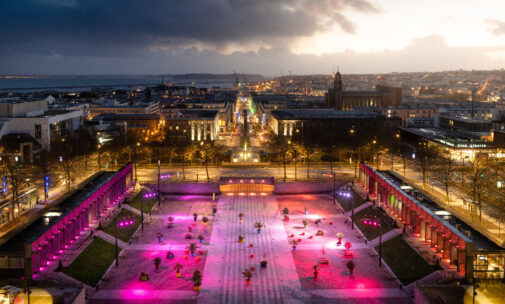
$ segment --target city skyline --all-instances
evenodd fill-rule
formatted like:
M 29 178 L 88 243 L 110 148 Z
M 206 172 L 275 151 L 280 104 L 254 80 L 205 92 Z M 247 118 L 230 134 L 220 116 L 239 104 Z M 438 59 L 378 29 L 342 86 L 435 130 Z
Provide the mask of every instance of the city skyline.
M 0 74 L 135 74 L 203 72 L 230 73 L 234 70 L 271 76 L 285 74 L 328 74 L 339 69 L 348 73 L 376 73 L 434 71 L 466 69 L 500 69 L 505 67 L 505 19 L 500 15 L 502 3 L 498 1 L 486 1 L 479 5 L 469 1 L 425 1 L 421 3 L 405 1 L 278 1 L 274 3 L 267 1 L 201 1 L 190 6 L 186 2 L 154 1 L 144 6 L 128 1 L 103 3 L 91 1 L 23 0 L 2 3 L 0 36 L 5 43 L 0 53 L 3 58 L 0 64 Z

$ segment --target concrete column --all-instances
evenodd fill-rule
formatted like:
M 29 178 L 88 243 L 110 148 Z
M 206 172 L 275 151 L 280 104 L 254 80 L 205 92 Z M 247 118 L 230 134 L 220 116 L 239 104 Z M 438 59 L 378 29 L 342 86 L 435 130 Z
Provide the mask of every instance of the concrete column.
M 46 250 L 46 260 L 48 261 L 52 260 L 52 242 L 50 240 L 46 240 L 45 242 Z
M 433 226 L 431 228 L 431 247 L 434 248 L 435 248 L 438 241 L 437 236 L 438 238 L 437 229 L 437 228 Z
M 44 243 L 43 245 L 39 246 L 39 250 L 40 262 L 41 267 L 47 265 L 47 247 Z
M 39 273 L 40 271 L 40 253 L 37 249 L 37 251 L 32 251 L 32 269 L 33 273 Z
M 437 231 L 437 249 L 436 251 L 437 253 L 442 252 L 442 251 L 444 247 L 444 237 L 442 235 L 444 234 L 440 231 Z
M 451 263 L 452 261 L 450 260 L 451 248 L 450 237 L 446 235 L 447 236 L 443 237 L 443 258 L 445 259 L 449 259 Z
M 425 239 L 426 231 L 426 227 L 424 219 L 420 219 L 419 222 L 419 228 L 420 226 L 419 231 L 420 237 L 421 239 Z
M 431 242 L 431 224 L 429 222 L 425 222 L 425 237 L 424 235 L 425 242 Z

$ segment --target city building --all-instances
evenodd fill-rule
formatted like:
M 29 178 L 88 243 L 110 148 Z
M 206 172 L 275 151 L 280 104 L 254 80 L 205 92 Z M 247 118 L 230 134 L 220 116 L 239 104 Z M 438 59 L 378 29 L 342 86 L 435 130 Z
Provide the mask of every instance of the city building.
M 375 136 L 385 140 L 395 133 L 397 128 L 401 125 L 401 119 L 397 118 L 386 118 L 375 112 L 349 111 L 338 111 L 331 109 L 288 109 L 272 111 L 271 128 L 274 134 L 295 142 L 307 144 L 324 145 L 328 146 L 342 141 L 351 142 L 354 137 L 359 137 L 359 141 L 365 138 L 372 138 Z
M 342 75 L 337 71 L 334 80 L 333 88 L 328 89 L 328 91 L 325 97 L 326 101 L 328 107 L 338 110 L 345 110 L 347 111 L 355 109 L 356 107 L 371 106 L 375 107 L 378 106 L 392 106 L 401 104 L 402 93 L 400 88 L 378 85 L 375 87 L 375 91 L 343 91 Z
M 167 116 L 164 117 L 165 121 L 165 131 L 166 135 L 171 141 L 180 142 L 207 141 L 214 141 L 219 137 L 220 127 L 219 110 L 213 110 L 181 109 L 173 109 L 169 112 L 164 110 Z
M 164 137 L 163 131 L 164 121 L 160 119 L 160 115 L 156 114 L 102 114 L 95 117 L 91 120 L 100 124 L 109 124 L 110 126 L 122 122 L 126 122 L 126 136 L 128 140 L 141 140 L 145 141 L 156 140 L 160 140 Z
M 90 119 L 91 119 L 98 115 L 105 114 L 114 114 L 125 115 L 129 114 L 133 115 L 152 114 L 159 114 L 159 102 L 149 102 L 147 103 L 139 102 L 135 104 L 131 104 L 128 102 L 124 103 L 120 103 L 115 100 L 111 101 L 106 99 L 106 102 L 101 104 L 96 103 L 90 104 L 89 109 L 89 115 Z

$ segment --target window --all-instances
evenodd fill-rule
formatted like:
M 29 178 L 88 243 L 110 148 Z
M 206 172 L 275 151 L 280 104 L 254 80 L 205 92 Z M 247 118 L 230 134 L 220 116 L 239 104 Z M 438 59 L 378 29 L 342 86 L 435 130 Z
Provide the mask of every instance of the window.
M 35 127 L 35 137 L 36 139 L 40 139 L 41 137 L 41 126 L 40 124 L 36 124 Z

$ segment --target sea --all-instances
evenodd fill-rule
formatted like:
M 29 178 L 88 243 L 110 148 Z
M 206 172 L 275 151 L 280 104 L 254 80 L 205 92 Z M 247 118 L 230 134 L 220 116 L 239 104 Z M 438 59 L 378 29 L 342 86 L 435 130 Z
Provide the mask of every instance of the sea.
M 192 86 L 200 88 L 210 88 L 214 87 L 229 88 L 233 88 L 237 79 L 232 75 L 206 75 L 200 76 L 192 74 L 186 75 L 160 76 L 153 76 L 133 75 L 129 76 L 105 75 L 85 75 L 79 76 L 73 75 L 63 76 L 65 75 L 50 76 L 0 77 L 0 93 L 11 92 L 17 92 L 21 93 L 32 92 L 51 92 L 87 91 L 94 88 L 109 88 L 113 89 L 136 88 L 161 84 L 163 80 L 165 84 L 170 83 L 174 85 L 187 86 Z M 250 82 L 256 79 L 249 79 Z

